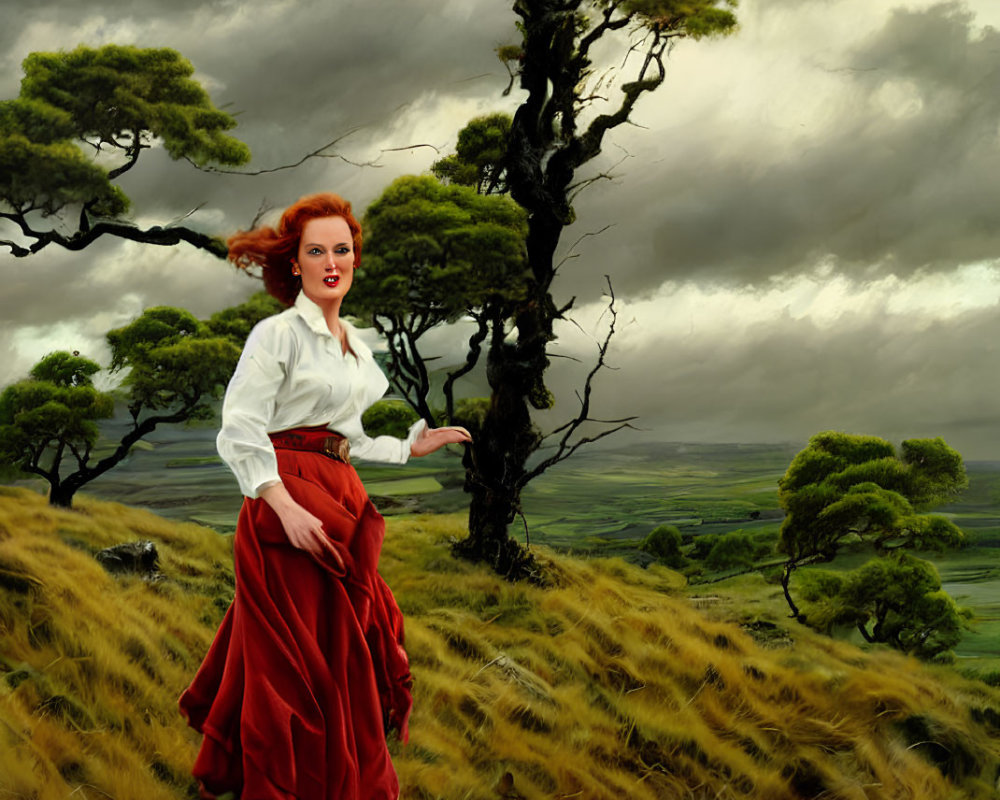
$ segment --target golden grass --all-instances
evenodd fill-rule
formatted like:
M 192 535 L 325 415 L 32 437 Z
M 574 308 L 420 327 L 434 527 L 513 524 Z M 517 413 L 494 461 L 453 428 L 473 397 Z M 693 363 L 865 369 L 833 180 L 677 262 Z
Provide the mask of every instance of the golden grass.
M 584 561 L 541 550 L 551 587 L 512 586 L 483 569 L 451 559 L 447 543 L 464 532 L 457 517 L 391 518 L 381 568 L 407 617 L 407 643 L 416 682 L 410 745 L 391 745 L 406 799 L 476 800 L 490 798 L 693 798 L 809 798 L 949 800 L 996 797 L 1000 750 L 1000 692 L 885 650 L 868 653 L 795 627 L 793 647 L 764 648 L 716 607 L 711 617 L 680 592 L 684 579 L 666 569 L 639 570 L 617 560 Z M 198 743 L 176 711 L 176 700 L 199 664 L 232 593 L 230 540 L 202 527 L 170 523 L 149 513 L 81 497 L 76 511 L 55 511 L 28 491 L 0 490 L 0 798 L 192 798 L 189 771 Z M 156 540 L 165 578 L 158 582 L 108 576 L 91 556 L 101 546 L 138 539 Z
M 0 500 L 0 787 L 0 798 L 65 798 L 76 789 L 74 797 L 154 800 L 190 796 L 192 785 L 189 772 L 197 743 L 179 717 L 175 701 L 194 673 L 232 596 L 231 541 L 197 526 L 171 523 L 147 512 L 78 497 L 76 511 L 51 510 L 42 498 L 26 491 L 4 490 Z M 147 538 L 156 542 L 165 579 L 154 583 L 135 577 L 111 577 L 92 556 L 110 544 Z

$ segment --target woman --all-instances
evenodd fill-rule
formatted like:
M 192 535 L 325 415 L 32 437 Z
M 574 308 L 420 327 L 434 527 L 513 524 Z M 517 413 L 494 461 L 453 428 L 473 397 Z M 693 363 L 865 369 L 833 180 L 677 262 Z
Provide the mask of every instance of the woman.
M 265 226 L 229 239 L 229 258 L 240 267 L 261 266 L 267 291 L 292 307 L 259 323 L 252 331 L 226 393 L 217 447 L 245 494 L 234 543 L 236 596 L 194 681 L 180 700 L 182 714 L 205 737 L 193 771 L 208 799 L 231 791 L 244 800 L 395 800 L 399 791 L 384 737 L 394 727 L 405 740 L 411 700 L 408 660 L 402 646 L 402 617 L 391 593 L 375 570 L 385 529 L 349 461 L 353 457 L 398 463 L 471 438 L 464 428 L 429 429 L 421 420 L 404 439 L 365 436 L 360 415 L 389 387 L 368 349 L 339 313 L 361 257 L 361 230 L 347 203 L 332 193 L 305 197 L 285 211 L 276 230 Z

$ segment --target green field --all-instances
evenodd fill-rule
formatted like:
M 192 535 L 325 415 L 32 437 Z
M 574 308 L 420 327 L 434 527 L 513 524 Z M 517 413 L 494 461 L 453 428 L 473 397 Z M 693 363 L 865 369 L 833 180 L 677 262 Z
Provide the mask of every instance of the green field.
M 652 559 L 637 548 L 644 537 L 659 524 L 673 524 L 681 530 L 689 550 L 699 535 L 741 530 L 775 540 L 782 516 L 777 499 L 777 483 L 799 445 L 711 445 L 651 443 L 617 450 L 590 449 L 553 468 L 526 488 L 522 498 L 523 518 L 510 528 L 516 539 L 572 553 L 622 557 L 643 565 Z M 173 427 L 155 433 L 121 465 L 84 488 L 89 494 L 151 509 L 168 518 L 195 521 L 224 532 L 233 530 L 242 499 L 234 479 L 214 453 L 214 429 Z M 967 465 L 971 487 L 956 501 L 938 510 L 953 519 L 968 535 L 969 547 L 940 557 L 925 553 L 938 567 L 946 590 L 961 604 L 973 609 L 977 620 L 957 652 L 960 658 L 996 660 L 1000 667 L 1000 462 L 975 462 Z M 439 453 L 403 466 L 358 463 L 358 471 L 378 508 L 386 515 L 461 512 L 467 507 L 462 466 L 457 453 Z M 711 593 L 747 601 L 743 578 L 710 574 L 692 575 L 692 593 L 700 593 L 699 582 L 711 583 Z M 865 561 L 867 554 L 846 552 L 824 568 L 849 569 Z M 774 613 L 784 613 L 783 601 L 774 603 Z
M 782 515 L 777 502 L 777 481 L 798 448 L 786 445 L 702 445 L 654 444 L 630 447 L 627 451 L 590 451 L 559 465 L 528 486 L 522 498 L 532 540 L 562 549 L 584 550 L 625 555 L 658 524 L 673 524 L 689 535 L 734 530 L 774 530 Z

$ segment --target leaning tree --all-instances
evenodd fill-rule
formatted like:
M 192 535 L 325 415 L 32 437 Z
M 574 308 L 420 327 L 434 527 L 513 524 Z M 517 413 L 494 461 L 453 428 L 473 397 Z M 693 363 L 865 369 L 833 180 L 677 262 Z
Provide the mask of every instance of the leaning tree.
M 590 181 L 580 171 L 600 155 L 607 133 L 628 122 L 639 99 L 663 85 L 667 57 L 676 40 L 730 33 L 735 27 L 734 0 L 515 0 L 521 42 L 497 50 L 525 95 L 513 118 L 502 159 L 502 172 L 486 176 L 486 185 L 503 185 L 527 214 L 523 295 L 516 299 L 502 325 L 485 342 L 490 401 L 467 460 L 470 496 L 469 536 L 455 547 L 461 556 L 488 562 L 500 573 L 515 577 L 529 573 L 532 563 L 507 529 L 519 513 L 521 492 L 527 483 L 586 443 L 619 429 L 623 422 L 612 423 L 594 434 L 582 435 L 587 425 L 595 422 L 590 404 L 590 377 L 584 386 L 577 415 L 544 434 L 535 427 L 531 411 L 552 408 L 554 398 L 544 383 L 555 321 L 565 318 L 574 300 L 557 301 L 550 292 L 557 269 L 555 255 L 563 230 L 574 221 L 573 196 Z M 594 51 L 601 47 L 607 59 L 613 45 L 618 47 L 618 92 L 612 96 L 608 72 L 593 68 Z M 543 445 L 553 445 L 541 458 L 531 459 Z M 608 94 L 607 105 L 599 106 L 599 94 Z M 604 343 L 596 369 L 603 361 Z
M 905 440 L 898 453 L 891 443 L 881 438 L 830 431 L 814 435 L 806 448 L 797 454 L 779 483 L 779 501 L 786 514 L 780 530 L 778 549 L 787 557 L 780 582 L 793 618 L 823 628 L 847 622 L 856 626 L 866 640 L 886 642 L 914 652 L 935 654 L 935 647 L 949 648 L 960 615 L 957 608 L 940 594 L 940 582 L 931 566 L 903 553 L 907 550 L 940 551 L 962 545 L 965 534 L 946 517 L 925 512 L 955 496 L 969 484 L 961 456 L 940 438 Z M 832 561 L 845 546 L 871 551 L 876 559 L 846 576 L 815 572 L 803 582 L 803 597 L 813 605 L 805 615 L 791 595 L 791 577 L 802 567 Z M 951 632 L 942 638 L 943 627 Z
M 544 383 L 555 321 L 566 318 L 574 299 L 558 304 L 550 291 L 557 269 L 555 254 L 563 229 L 574 220 L 572 197 L 592 180 L 579 171 L 600 155 L 607 132 L 628 122 L 638 98 L 663 84 L 667 53 L 677 39 L 726 33 L 734 29 L 733 0 L 518 0 L 514 7 L 523 41 L 497 50 L 515 79 L 527 94 L 513 118 L 497 113 L 474 119 L 459 133 L 456 153 L 433 164 L 432 171 L 443 187 L 428 176 L 397 181 L 367 212 L 364 274 L 352 301 L 388 338 L 392 353 L 391 372 L 398 389 L 424 417 L 434 413 L 428 398 L 434 386 L 418 340 L 435 325 L 464 317 L 474 325 L 463 363 L 445 372 L 440 390 L 446 418 L 463 422 L 454 393 L 455 382 L 483 360 L 491 395 L 486 403 L 465 403 L 475 417 L 475 439 L 465 454 L 466 488 L 471 494 L 468 538 L 455 545 L 457 554 L 490 564 L 499 572 L 513 578 L 532 574 L 534 562 L 507 530 L 520 511 L 520 495 L 527 483 L 583 446 L 621 429 L 629 420 L 600 421 L 592 415 L 591 396 L 594 377 L 603 366 L 614 324 L 614 297 L 608 335 L 598 347 L 597 362 L 585 378 L 576 414 L 544 434 L 535 426 L 531 412 L 551 408 L 554 399 Z M 597 95 L 611 84 L 608 70 L 595 74 L 590 54 L 604 39 L 615 40 L 628 55 L 619 72 L 628 73 L 608 113 L 595 113 Z M 500 202 L 507 193 L 523 211 L 520 226 Z
M 175 50 L 106 45 L 97 49 L 81 46 L 69 52 L 32 52 L 23 62 L 24 73 L 18 98 L 0 102 L 0 220 L 6 220 L 19 237 L 0 241 L 15 257 L 29 256 L 52 244 L 80 251 L 105 235 L 158 245 L 189 244 L 223 258 L 226 254 L 224 241 L 179 224 L 141 228 L 128 220 L 129 198 L 115 181 L 135 167 L 143 153 L 159 142 L 172 159 L 185 159 L 200 167 L 208 164 L 241 165 L 251 158 L 246 144 L 224 133 L 236 125 L 234 117 L 216 108 L 203 88 L 192 77 L 194 67 Z
M 219 334 L 184 310 L 170 307 L 152 307 L 127 325 L 106 334 L 112 355 L 111 371 L 125 373 L 120 389 L 130 420 L 120 440 L 106 453 L 97 448 L 101 434 L 97 422 L 112 415 L 115 397 L 94 387 L 91 377 L 100 369 L 96 363 L 75 353 L 57 352 L 45 357 L 31 369 L 30 377 L 6 387 L 0 395 L 0 461 L 44 478 L 50 484 L 49 501 L 53 506 L 70 507 L 76 491 L 120 463 L 130 452 L 133 445 L 161 425 L 211 417 L 238 359 L 240 347 L 230 336 Z

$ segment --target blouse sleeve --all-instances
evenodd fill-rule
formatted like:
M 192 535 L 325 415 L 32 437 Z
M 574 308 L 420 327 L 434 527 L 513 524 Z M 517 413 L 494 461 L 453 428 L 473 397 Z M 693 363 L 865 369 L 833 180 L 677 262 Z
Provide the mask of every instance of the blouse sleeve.
M 371 437 L 363 433 L 356 436 L 350 437 L 351 455 L 359 459 L 380 462 L 402 464 L 406 463 L 410 455 L 410 448 L 412 444 L 418 437 L 426 424 L 424 420 L 418 420 L 410 428 L 406 437 L 402 439 L 386 435 Z
M 274 415 L 276 394 L 286 375 L 289 353 L 290 339 L 286 326 L 272 317 L 261 322 L 251 331 L 235 371 L 227 387 L 222 410 L 222 425 L 216 441 L 219 454 L 235 475 L 243 494 L 251 499 L 257 497 L 257 490 L 265 484 L 280 481 L 275 453 L 266 431 Z

